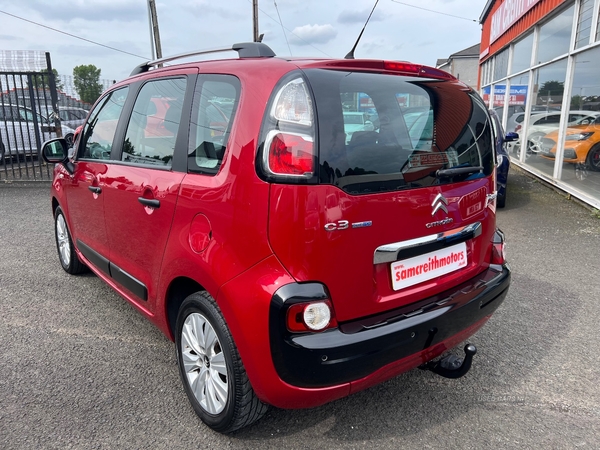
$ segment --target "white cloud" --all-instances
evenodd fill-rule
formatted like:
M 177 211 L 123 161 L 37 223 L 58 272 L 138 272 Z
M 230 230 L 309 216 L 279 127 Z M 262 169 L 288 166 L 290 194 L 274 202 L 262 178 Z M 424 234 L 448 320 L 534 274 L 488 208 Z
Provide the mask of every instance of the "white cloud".
M 345 10 L 341 12 L 338 18 L 338 22 L 344 24 L 353 24 L 355 23 L 364 24 L 369 16 L 371 11 L 369 8 L 368 10 L 356 11 L 351 11 Z M 383 21 L 385 17 L 384 13 L 380 10 L 376 9 L 371 17 L 370 22 Z
M 71 75 L 74 65 L 93 64 L 102 70 L 102 78 L 118 80 L 128 76 L 132 69 L 150 55 L 147 0 L 0 0 L 0 10 L 49 27 L 144 57 L 140 58 L 98 46 L 7 15 L 0 16 L 0 49 L 47 51 L 51 53 L 53 66 L 62 74 Z M 374 0 L 277 0 L 278 12 L 273 1 L 260 0 L 259 5 L 259 32 L 265 34 L 264 42 L 279 55 L 291 54 L 286 41 L 287 36 L 294 56 L 343 57 L 354 44 L 373 5 Z M 355 53 L 356 57 L 403 60 L 432 65 L 439 58 L 444 58 L 479 41 L 482 31 L 478 24 L 387 1 L 380 1 Z M 194 50 L 221 47 L 252 39 L 252 0 L 156 0 L 163 54 L 167 56 Z M 435 0 L 431 8 L 447 14 L 478 18 L 488 0 Z M 418 0 L 405 0 L 411 3 L 418 4 Z
M 337 36 L 337 32 L 333 26 L 329 24 L 322 25 L 318 25 L 306 25 L 294 28 L 293 33 L 289 37 L 290 43 L 297 45 L 326 44 Z

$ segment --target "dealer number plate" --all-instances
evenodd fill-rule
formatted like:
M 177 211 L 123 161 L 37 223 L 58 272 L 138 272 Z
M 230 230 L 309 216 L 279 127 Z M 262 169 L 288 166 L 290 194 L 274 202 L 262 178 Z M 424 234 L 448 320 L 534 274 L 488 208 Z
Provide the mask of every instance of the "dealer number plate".
M 391 273 L 393 289 L 398 290 L 433 279 L 460 269 L 467 266 L 467 256 L 466 243 L 461 243 L 453 246 L 407 259 L 397 261 L 391 264 Z

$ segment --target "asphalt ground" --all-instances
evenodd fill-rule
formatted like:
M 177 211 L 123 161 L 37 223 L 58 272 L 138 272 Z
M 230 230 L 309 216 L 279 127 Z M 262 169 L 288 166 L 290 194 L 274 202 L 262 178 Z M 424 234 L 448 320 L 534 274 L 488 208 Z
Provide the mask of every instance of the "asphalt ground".
M 485 327 L 469 340 L 479 348 L 471 371 L 461 380 L 448 380 L 426 371 L 414 370 L 368 390 L 311 410 L 281 410 L 272 408 L 259 423 L 228 436 L 215 433 L 202 424 L 189 405 L 179 380 L 173 344 L 94 275 L 69 276 L 60 268 L 54 241 L 48 184 L 0 185 L 0 449 L 86 449 L 90 448 L 151 449 L 248 449 L 474 448 L 600 448 L 600 372 L 598 359 L 600 336 L 600 217 L 516 170 L 510 175 L 506 209 L 498 211 L 498 223 L 508 238 L 508 257 L 513 270 L 512 284 L 506 300 Z

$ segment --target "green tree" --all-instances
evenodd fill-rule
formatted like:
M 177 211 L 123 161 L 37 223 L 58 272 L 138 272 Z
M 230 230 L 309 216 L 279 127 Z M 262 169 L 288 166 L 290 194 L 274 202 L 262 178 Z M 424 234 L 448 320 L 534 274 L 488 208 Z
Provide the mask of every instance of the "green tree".
M 94 103 L 98 98 L 102 92 L 103 88 L 102 84 L 99 82 L 101 70 L 90 64 L 91 65 L 82 65 L 74 67 L 73 72 L 73 81 L 75 88 L 83 102 Z
M 32 81 L 32 87 L 35 89 L 45 89 L 49 88 L 49 78 L 47 69 L 41 70 L 39 75 L 34 75 Z M 52 69 L 55 79 L 56 86 L 57 90 L 64 90 L 64 86 L 61 81 L 56 69 Z
M 546 82 L 542 84 L 539 90 L 539 95 L 548 96 L 562 96 L 564 91 L 564 82 L 556 81 L 552 80 Z

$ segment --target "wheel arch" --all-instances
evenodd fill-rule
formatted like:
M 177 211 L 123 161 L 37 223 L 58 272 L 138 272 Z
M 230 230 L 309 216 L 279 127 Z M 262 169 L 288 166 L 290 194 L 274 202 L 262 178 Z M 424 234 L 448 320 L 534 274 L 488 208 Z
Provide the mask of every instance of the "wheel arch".
M 595 143 L 597 144 L 592 145 L 590 149 L 588 151 L 585 157 L 585 162 L 590 168 L 592 170 L 596 172 L 600 171 L 600 167 L 594 165 L 592 159 L 595 152 L 599 152 L 600 150 L 600 143 Z
M 193 293 L 206 290 L 199 282 L 187 277 L 179 277 L 172 280 L 166 292 L 165 311 L 168 336 L 171 340 L 175 339 L 174 333 L 176 326 L 177 318 L 179 310 L 184 300 Z
M 52 214 L 54 217 L 56 210 L 60 205 L 57 199 L 53 196 L 51 201 L 52 209 Z

